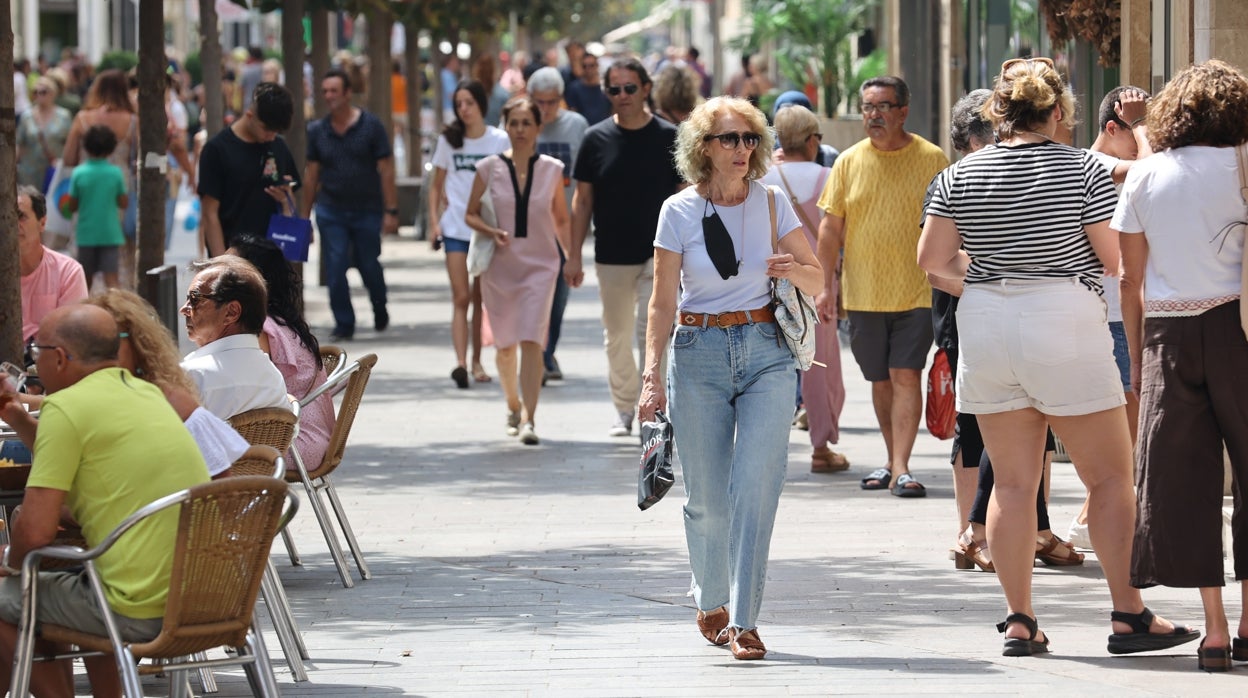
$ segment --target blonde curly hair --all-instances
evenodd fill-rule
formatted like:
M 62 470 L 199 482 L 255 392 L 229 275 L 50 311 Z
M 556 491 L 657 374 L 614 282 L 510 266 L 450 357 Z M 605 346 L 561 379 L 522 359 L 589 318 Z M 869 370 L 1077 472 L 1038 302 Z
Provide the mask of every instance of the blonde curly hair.
M 1236 146 L 1248 140 L 1248 79 L 1234 67 L 1220 60 L 1214 59 L 1187 68 L 1174 77 L 1148 104 L 1147 119 L 1150 144 L 1155 151 L 1197 144 L 1219 147 Z
M 134 374 L 167 392 L 170 387 L 179 388 L 194 396 L 198 396 L 198 390 L 189 376 L 180 366 L 180 358 L 176 341 L 170 332 L 158 319 L 154 308 L 135 293 L 119 289 L 110 289 L 103 293 L 91 297 L 83 302 L 103 308 L 112 315 L 120 331 L 128 336 L 135 363 Z
M 1001 75 L 997 77 L 992 96 L 984 105 L 982 113 L 992 124 L 999 139 L 1003 140 L 1013 137 L 1017 132 L 1031 130 L 1045 122 L 1050 116 L 1054 108 L 1060 108 L 1062 117 L 1060 124 L 1068 129 L 1075 127 L 1075 100 L 1073 94 L 1049 59 L 1017 59 L 1007 62 Z
M 675 162 L 682 177 L 690 184 L 696 185 L 708 182 L 712 174 L 711 160 L 705 151 L 709 144 L 703 140 L 714 132 L 716 120 L 725 112 L 732 112 L 747 122 L 750 131 L 760 135 L 761 141 L 750 155 L 749 168 L 746 178 L 752 180 L 759 179 L 769 170 L 775 138 L 762 111 L 745 99 L 721 96 L 713 98 L 697 106 L 686 120 L 679 125 L 675 150 Z

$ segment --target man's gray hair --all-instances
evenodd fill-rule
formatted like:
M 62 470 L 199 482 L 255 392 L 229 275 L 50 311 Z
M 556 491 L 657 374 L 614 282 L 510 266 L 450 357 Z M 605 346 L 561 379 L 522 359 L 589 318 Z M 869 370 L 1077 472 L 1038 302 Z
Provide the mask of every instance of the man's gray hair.
M 981 146 L 995 143 L 995 134 L 992 125 L 982 114 L 983 106 L 993 96 L 989 89 L 976 89 L 957 101 L 952 109 L 950 124 L 950 132 L 953 148 L 963 154 L 971 152 L 973 144 L 977 141 Z
M 565 84 L 562 76 L 558 69 L 548 66 L 535 71 L 529 79 L 527 83 L 527 92 L 531 95 L 536 92 L 544 92 L 553 90 L 562 95 L 565 88 Z

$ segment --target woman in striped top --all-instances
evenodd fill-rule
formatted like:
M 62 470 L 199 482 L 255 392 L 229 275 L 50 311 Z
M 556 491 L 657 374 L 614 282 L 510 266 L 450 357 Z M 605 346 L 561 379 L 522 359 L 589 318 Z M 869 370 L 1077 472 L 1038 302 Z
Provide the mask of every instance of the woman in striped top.
M 1036 523 L 1034 499 L 1043 472 L 1042 454 L 1047 423 L 1063 441 L 1090 493 L 1090 534 L 1106 575 L 1113 604 L 1111 654 L 1161 649 L 1196 639 L 1200 635 L 1150 614 L 1128 576 L 1135 511 L 1129 438 L 1122 389 L 1114 362 L 1100 280 L 1105 268 L 1117 268 L 1118 246 L 1108 224 L 1116 201 L 1111 177 L 1086 153 L 1053 141 L 1058 125 L 1072 126 L 1075 100 L 1049 58 L 1007 60 L 984 110 L 997 132 L 998 143 L 970 155 L 938 176 L 918 250 L 919 265 L 934 275 L 966 281 L 957 316 L 960 349 L 956 387 L 958 410 L 976 415 L 995 470 L 995 492 L 988 511 L 987 535 L 1008 608 L 1007 619 L 997 627 L 1006 635 L 1004 655 L 1016 656 L 1047 652 L 1049 640 L 1037 627 L 1030 593 Z

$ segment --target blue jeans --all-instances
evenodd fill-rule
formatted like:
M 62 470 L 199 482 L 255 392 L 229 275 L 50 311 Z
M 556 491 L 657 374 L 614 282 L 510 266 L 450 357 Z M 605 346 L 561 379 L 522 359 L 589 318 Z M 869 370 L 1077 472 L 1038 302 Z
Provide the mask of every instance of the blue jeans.
M 691 592 L 699 609 L 708 611 L 727 605 L 732 628 L 753 629 L 761 606 L 772 527 L 785 478 L 795 385 L 795 361 L 788 347 L 778 340 L 775 323 L 756 323 L 724 328 L 678 327 L 672 341 L 668 379 L 669 410 L 687 496 L 683 517 L 693 576 Z
M 353 261 L 369 293 L 374 315 L 385 313 L 387 298 L 387 289 L 380 260 L 382 213 L 355 211 L 318 203 L 316 210 L 317 226 L 321 234 L 326 261 L 330 305 L 335 321 L 335 334 L 353 335 L 355 327 L 355 314 L 351 300 L 347 272 Z

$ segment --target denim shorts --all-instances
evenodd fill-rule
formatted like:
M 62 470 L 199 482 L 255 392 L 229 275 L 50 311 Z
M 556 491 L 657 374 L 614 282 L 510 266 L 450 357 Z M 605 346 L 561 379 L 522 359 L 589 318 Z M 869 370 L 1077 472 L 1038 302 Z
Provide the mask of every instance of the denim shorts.
M 469 241 L 446 237 L 442 237 L 442 245 L 446 254 L 455 253 L 467 254 L 469 247 Z
M 1127 339 L 1123 321 L 1108 322 L 1113 341 L 1113 352 L 1115 361 L 1117 365 L 1123 387 L 1124 393 L 1133 391 L 1130 376 L 1130 363 Z

